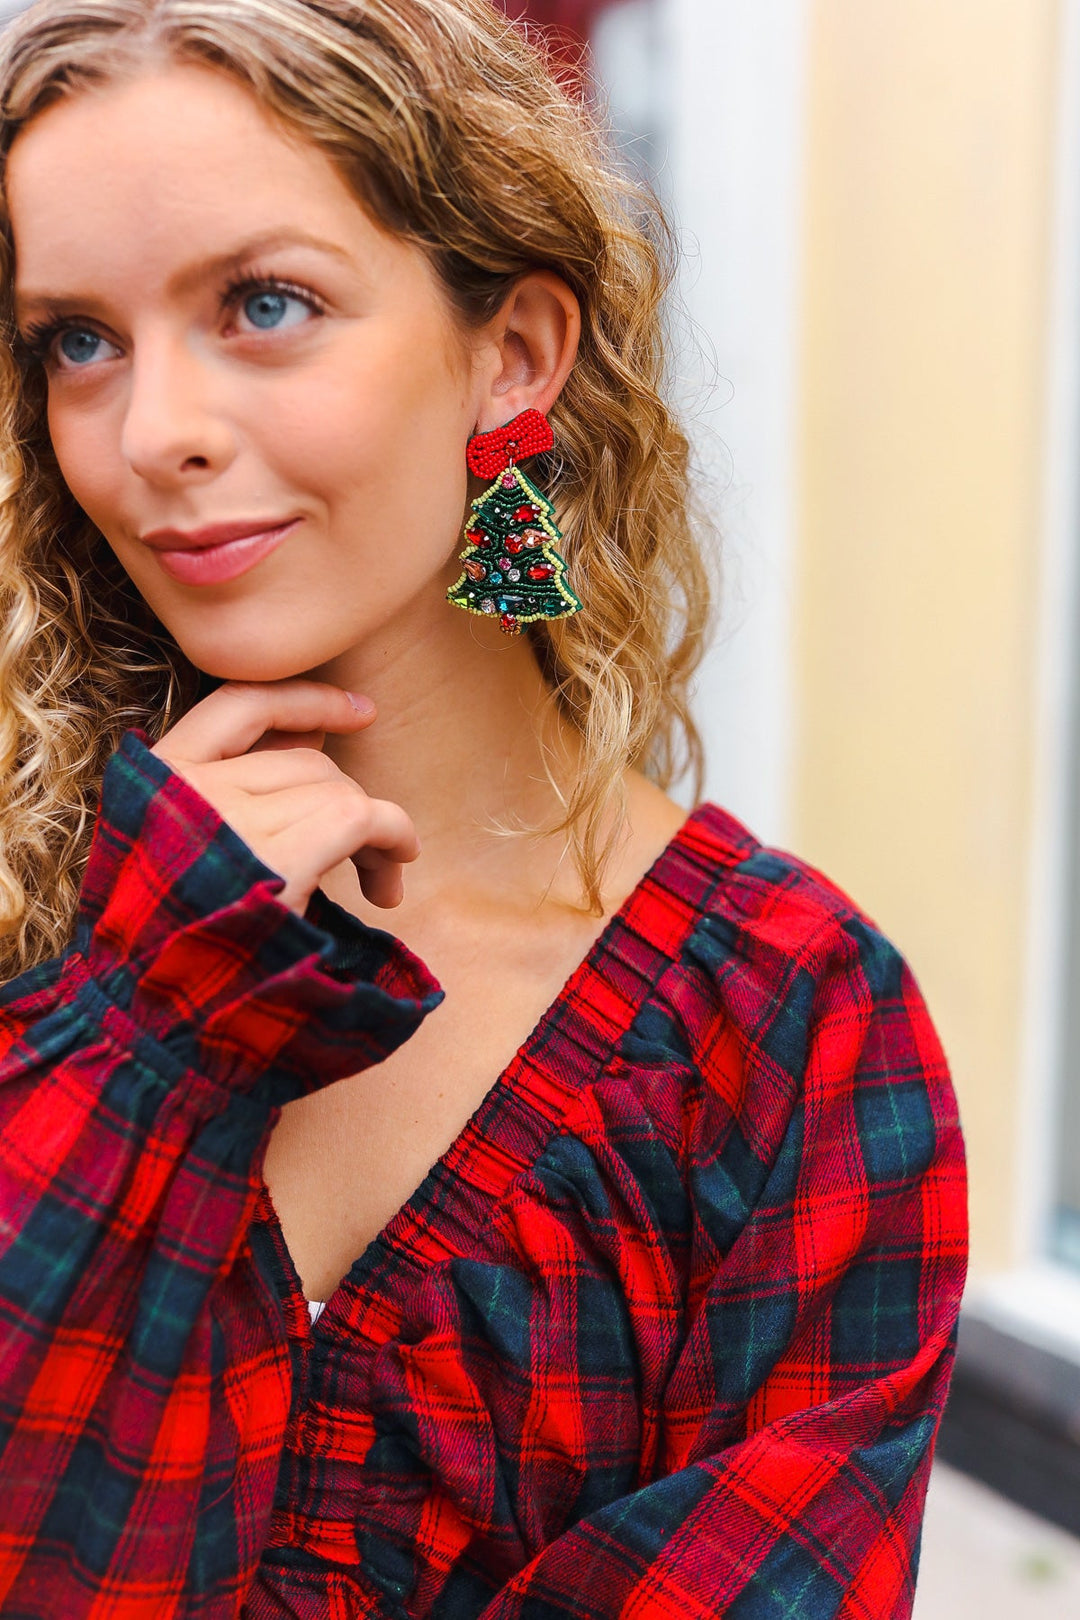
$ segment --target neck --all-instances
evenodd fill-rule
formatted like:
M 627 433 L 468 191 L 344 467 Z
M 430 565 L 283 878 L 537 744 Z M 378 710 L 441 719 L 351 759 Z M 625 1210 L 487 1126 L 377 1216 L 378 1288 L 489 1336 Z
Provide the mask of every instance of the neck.
M 422 845 L 421 857 L 406 872 L 407 909 L 467 888 L 478 898 L 503 895 L 525 905 L 536 903 L 547 889 L 570 906 L 580 903 L 580 886 L 571 862 L 565 859 L 565 834 L 538 838 L 508 838 L 493 830 L 495 823 L 508 827 L 545 825 L 560 815 L 560 797 L 547 778 L 545 757 L 561 790 L 570 787 L 581 745 L 579 732 L 556 711 L 527 637 L 505 637 L 495 625 L 439 601 L 431 614 L 415 612 L 310 673 L 366 695 L 376 703 L 377 720 L 359 736 L 326 736 L 325 752 L 371 796 L 399 803 L 412 818 Z

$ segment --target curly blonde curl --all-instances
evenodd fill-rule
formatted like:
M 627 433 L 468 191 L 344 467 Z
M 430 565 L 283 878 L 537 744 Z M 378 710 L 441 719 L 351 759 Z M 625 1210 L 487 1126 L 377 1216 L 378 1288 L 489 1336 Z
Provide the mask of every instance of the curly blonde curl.
M 710 571 L 696 534 L 708 529 L 691 503 L 687 440 L 664 398 L 663 313 L 677 258 L 673 234 L 656 199 L 612 158 L 600 118 L 567 91 L 546 55 L 486 0 L 39 0 L 0 34 L 0 982 L 59 953 L 70 939 L 106 761 L 131 725 L 157 740 L 203 692 L 200 675 L 147 605 L 64 484 L 49 441 L 44 374 L 20 346 L 12 310 L 13 245 L 3 188 L 7 152 L 21 127 L 56 100 L 170 63 L 210 65 L 244 83 L 271 113 L 326 152 L 376 221 L 426 252 L 466 326 L 490 320 L 521 275 L 541 267 L 562 276 L 581 302 L 582 335 L 575 367 L 550 415 L 558 446 L 530 472 L 555 501 L 571 578 L 588 611 L 528 629 L 554 703 L 583 735 L 582 762 L 556 825 L 530 831 L 567 832 L 587 908 L 600 915 L 603 876 L 624 827 L 623 772 L 636 766 L 665 788 L 689 770 L 696 798 L 702 790 L 702 746 L 687 700 L 709 621 Z

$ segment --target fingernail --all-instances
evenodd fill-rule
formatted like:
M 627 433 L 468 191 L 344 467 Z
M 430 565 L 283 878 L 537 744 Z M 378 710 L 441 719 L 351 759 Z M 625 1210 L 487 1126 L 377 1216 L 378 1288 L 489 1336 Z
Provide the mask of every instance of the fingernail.
M 360 714 L 369 715 L 374 712 L 375 706 L 371 699 L 363 694 L 347 691 L 346 695 L 353 708 Z

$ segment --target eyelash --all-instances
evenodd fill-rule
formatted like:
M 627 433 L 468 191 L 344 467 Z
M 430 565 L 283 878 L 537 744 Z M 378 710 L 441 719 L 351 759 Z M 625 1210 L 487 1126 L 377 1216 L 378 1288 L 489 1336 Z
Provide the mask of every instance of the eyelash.
M 295 297 L 306 304 L 316 314 L 324 314 L 326 306 L 310 289 L 272 274 L 264 275 L 249 272 L 230 281 L 222 291 L 221 308 L 223 312 L 242 302 L 247 295 L 262 291 L 280 292 Z M 41 364 L 46 364 L 55 340 L 66 330 L 94 330 L 89 325 L 74 318 L 65 318 L 29 326 L 25 334 L 18 334 L 16 341 L 24 356 Z

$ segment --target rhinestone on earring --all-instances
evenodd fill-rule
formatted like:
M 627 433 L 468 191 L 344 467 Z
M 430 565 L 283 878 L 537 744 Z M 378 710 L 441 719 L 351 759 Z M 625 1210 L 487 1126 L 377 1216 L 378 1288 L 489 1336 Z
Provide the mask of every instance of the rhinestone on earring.
M 566 581 L 566 563 L 556 546 L 563 537 L 555 521 L 554 506 L 519 469 L 518 461 L 553 449 L 554 435 L 545 414 L 528 409 L 500 428 L 470 438 L 466 452 L 467 465 L 476 476 L 495 480 L 471 505 L 460 577 L 447 592 L 447 600 L 464 610 L 489 617 L 498 616 L 502 631 L 516 636 L 526 623 L 563 617 L 580 611 L 583 605 Z

